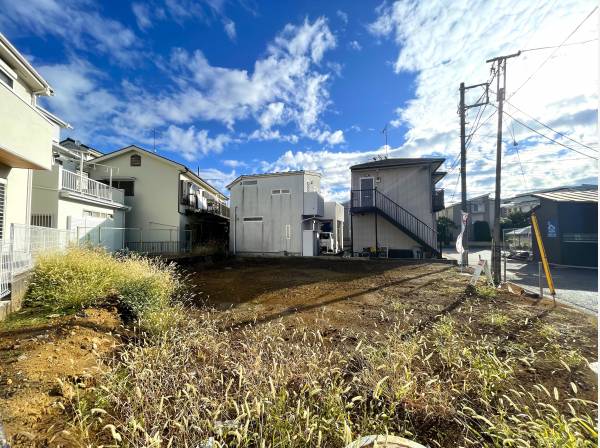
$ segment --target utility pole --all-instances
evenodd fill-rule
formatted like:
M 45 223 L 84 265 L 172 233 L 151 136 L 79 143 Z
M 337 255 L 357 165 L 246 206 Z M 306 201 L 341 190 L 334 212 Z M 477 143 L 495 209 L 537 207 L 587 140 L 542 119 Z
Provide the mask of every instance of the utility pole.
M 507 59 L 519 56 L 521 51 L 513 54 L 501 56 L 487 60 L 486 62 L 496 64 L 497 70 L 496 74 L 497 82 L 498 119 L 497 138 L 495 194 L 494 211 L 493 246 L 492 261 L 492 271 L 494 283 L 498 285 L 501 281 L 501 240 L 500 218 L 501 202 L 501 170 L 502 148 L 502 133 L 503 103 L 505 98 L 506 80 L 506 63 Z
M 488 87 L 489 88 L 488 82 L 465 87 L 464 82 L 460 84 L 460 103 L 459 107 L 460 121 L 461 158 L 460 165 L 461 187 L 461 210 L 468 214 L 467 189 L 467 185 L 466 181 L 467 177 L 466 168 L 466 134 L 465 130 L 466 118 L 466 112 L 469 108 L 482 106 L 489 103 Z M 477 103 L 469 105 L 465 105 L 465 93 L 468 89 L 484 87 L 485 89 L 484 93 Z M 462 240 L 464 250 L 461 262 L 462 266 L 468 266 L 468 220 L 467 222 Z M 485 99 L 481 101 L 484 97 Z
M 465 124 L 466 119 L 465 96 L 465 85 L 463 81 L 460 85 L 460 129 L 461 151 L 460 171 L 461 181 L 461 210 L 468 214 L 467 205 L 466 168 L 466 147 Z M 466 225 L 462 240 L 462 243 L 464 250 L 462 254 L 461 266 L 468 266 L 468 225 Z

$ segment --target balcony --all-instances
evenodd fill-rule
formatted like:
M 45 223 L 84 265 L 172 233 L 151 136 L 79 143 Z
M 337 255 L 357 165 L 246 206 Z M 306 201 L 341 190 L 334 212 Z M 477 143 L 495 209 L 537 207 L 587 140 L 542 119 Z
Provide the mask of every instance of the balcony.
M 442 210 L 445 208 L 444 201 L 444 189 L 435 189 L 432 195 L 432 208 L 434 213 Z
M 200 197 L 196 194 L 187 194 L 182 197 L 181 204 L 185 206 L 187 212 L 206 213 L 222 217 L 229 219 L 230 215 L 230 210 L 228 206 L 215 199 Z
M 69 197 L 72 194 L 81 199 L 100 202 L 107 205 L 124 206 L 124 191 L 107 185 L 97 181 L 70 171 L 60 168 L 61 188 Z
M 52 141 L 54 133 L 54 127 L 36 108 L 13 92 L 10 88 L 0 82 L 0 148 L 0 162 L 12 167 L 21 168 L 43 169 L 47 170 L 51 168 L 52 152 Z
M 324 200 L 322 196 L 317 192 L 304 192 L 304 201 L 303 216 L 324 216 Z

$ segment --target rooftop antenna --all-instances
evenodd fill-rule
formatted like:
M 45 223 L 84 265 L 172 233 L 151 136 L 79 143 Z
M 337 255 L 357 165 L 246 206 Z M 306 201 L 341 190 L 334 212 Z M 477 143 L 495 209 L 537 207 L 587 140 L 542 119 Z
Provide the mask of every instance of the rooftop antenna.
M 383 133 L 385 137 L 385 157 L 387 160 L 388 156 L 388 125 L 386 122 L 386 124 L 382 131 L 382 135 Z

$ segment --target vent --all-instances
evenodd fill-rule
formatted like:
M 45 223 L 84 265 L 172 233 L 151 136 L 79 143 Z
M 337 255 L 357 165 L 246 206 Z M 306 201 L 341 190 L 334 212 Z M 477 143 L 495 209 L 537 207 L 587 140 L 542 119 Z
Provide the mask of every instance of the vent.
M 263 220 L 263 218 L 261 217 L 244 217 L 243 220 L 245 222 L 262 222 Z
M 244 185 L 257 185 L 257 180 L 245 180 L 247 181 L 242 181 L 241 184 Z

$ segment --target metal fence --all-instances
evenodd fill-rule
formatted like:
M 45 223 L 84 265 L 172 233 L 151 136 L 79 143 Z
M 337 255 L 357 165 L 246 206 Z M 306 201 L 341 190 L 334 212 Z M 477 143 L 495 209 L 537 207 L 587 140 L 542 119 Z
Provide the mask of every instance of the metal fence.
M 43 253 L 63 251 L 72 246 L 82 246 L 89 245 L 104 248 L 109 251 L 129 250 L 149 254 L 170 254 L 191 252 L 192 248 L 191 231 L 179 231 L 179 229 L 151 229 L 144 232 L 138 228 L 108 227 L 104 226 L 88 227 L 79 226 L 75 229 L 58 229 L 32 225 L 10 224 L 9 238 L 0 241 L 0 298 L 6 297 L 10 292 L 11 284 L 15 276 L 32 269 L 38 256 Z

